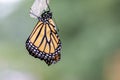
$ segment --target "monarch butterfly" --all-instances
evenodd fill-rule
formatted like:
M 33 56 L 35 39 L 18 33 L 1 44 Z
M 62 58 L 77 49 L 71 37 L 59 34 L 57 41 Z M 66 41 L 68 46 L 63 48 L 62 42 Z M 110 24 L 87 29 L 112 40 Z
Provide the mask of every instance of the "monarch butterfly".
M 45 61 L 48 66 L 59 61 L 61 57 L 60 50 L 61 52 L 61 42 L 58 35 L 55 24 L 54 23 L 52 19 L 52 11 L 51 13 L 49 9 L 48 11 L 44 11 L 41 15 L 41 17 L 38 17 L 38 21 L 39 20 L 35 27 L 34 28 L 32 32 L 28 38 L 26 42 L 26 49 L 28 50 L 29 54 L 35 57 L 36 58 L 38 58 Z

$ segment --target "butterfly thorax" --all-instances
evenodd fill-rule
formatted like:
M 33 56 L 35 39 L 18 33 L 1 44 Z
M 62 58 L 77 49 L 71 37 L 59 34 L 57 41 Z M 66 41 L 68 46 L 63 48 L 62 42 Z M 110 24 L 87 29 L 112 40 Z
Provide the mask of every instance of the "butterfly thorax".
M 45 11 L 41 16 L 41 20 L 40 18 L 41 21 L 46 23 L 47 21 L 48 23 L 49 19 L 52 19 L 52 13 L 49 11 Z

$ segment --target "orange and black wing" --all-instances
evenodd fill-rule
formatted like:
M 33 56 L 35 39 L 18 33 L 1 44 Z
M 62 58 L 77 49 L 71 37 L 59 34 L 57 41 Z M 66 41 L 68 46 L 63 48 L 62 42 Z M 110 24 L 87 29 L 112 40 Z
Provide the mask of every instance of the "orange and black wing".
M 35 57 L 36 58 L 38 58 L 45 61 L 48 65 L 52 65 L 50 64 L 55 63 L 60 60 L 61 43 L 61 42 L 59 38 L 58 34 L 56 30 L 56 27 L 52 19 L 50 19 L 49 18 L 48 23 L 45 23 L 41 21 L 38 21 L 37 25 L 36 25 L 28 39 L 27 38 L 26 45 L 26 49 L 28 50 L 29 54 Z

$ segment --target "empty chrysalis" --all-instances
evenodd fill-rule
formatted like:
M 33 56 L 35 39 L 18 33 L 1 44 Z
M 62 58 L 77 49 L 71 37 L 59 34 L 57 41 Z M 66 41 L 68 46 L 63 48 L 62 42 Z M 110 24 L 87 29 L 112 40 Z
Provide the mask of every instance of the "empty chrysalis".
M 43 10 L 46 10 L 48 6 L 46 5 L 49 4 L 49 0 L 35 0 L 32 6 L 31 6 L 31 8 L 30 8 L 30 15 L 32 18 L 38 18 L 36 16 L 40 16 L 42 14 Z M 46 4 L 46 2 L 48 3 Z M 35 15 L 37 15 L 35 16 Z M 34 14 L 34 15 L 33 15 Z

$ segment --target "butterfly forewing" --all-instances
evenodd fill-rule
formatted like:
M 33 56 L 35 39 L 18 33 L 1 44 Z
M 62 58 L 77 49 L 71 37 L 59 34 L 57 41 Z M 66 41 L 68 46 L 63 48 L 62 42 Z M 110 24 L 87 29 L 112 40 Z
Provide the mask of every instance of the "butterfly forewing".
M 31 34 L 27 40 L 26 43 L 26 48 L 30 54 L 31 55 L 35 57 L 45 61 L 48 65 L 52 65 L 50 64 L 55 63 L 60 60 L 60 54 L 61 46 L 61 42 L 57 33 L 55 24 L 54 23 L 52 19 L 49 19 L 47 23 L 39 20 L 37 24 L 33 30 Z

